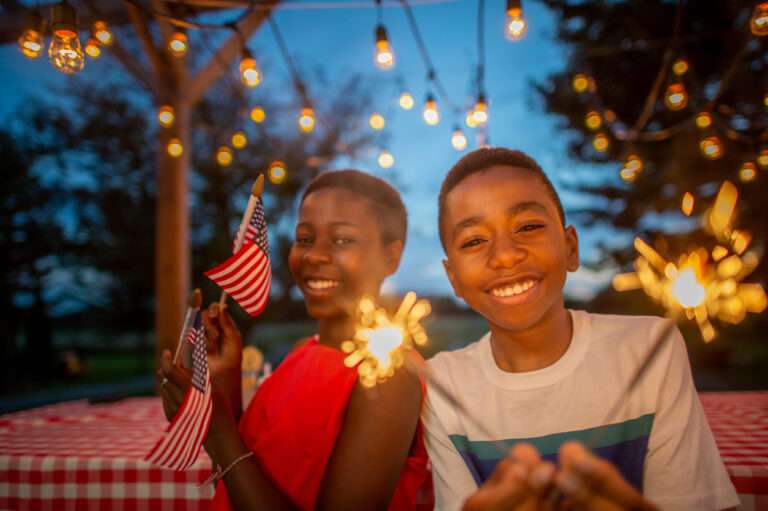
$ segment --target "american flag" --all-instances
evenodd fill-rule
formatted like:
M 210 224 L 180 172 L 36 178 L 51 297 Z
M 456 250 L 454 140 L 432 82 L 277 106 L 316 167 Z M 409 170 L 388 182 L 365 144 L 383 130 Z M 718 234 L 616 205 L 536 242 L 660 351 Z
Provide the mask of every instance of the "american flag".
M 262 201 L 258 197 L 255 209 L 245 232 L 243 245 L 239 251 L 219 265 L 209 270 L 204 274 L 218 285 L 238 303 L 251 316 L 258 316 L 265 308 L 271 285 L 271 264 L 269 258 L 269 251 L 266 225 Z
M 169 425 L 165 433 L 145 458 L 145 460 L 162 467 L 180 471 L 188 469 L 197 459 L 201 445 L 207 434 L 210 423 L 212 408 L 211 383 L 207 359 L 207 342 L 199 309 L 195 314 L 194 323 L 185 339 L 192 344 L 192 377 L 190 386 L 178 411 Z

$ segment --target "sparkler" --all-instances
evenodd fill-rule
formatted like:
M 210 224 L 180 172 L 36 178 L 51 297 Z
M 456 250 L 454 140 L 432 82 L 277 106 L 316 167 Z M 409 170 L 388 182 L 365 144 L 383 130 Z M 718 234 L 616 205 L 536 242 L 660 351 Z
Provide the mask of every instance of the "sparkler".
M 640 255 L 635 262 L 635 272 L 616 275 L 613 281 L 614 288 L 618 291 L 642 289 L 652 298 L 666 308 L 670 315 L 684 314 L 688 319 L 696 321 L 703 339 L 708 342 L 715 338 L 716 334 L 711 318 L 736 325 L 745 319 L 747 313 L 762 313 L 768 303 L 765 292 L 760 284 L 742 282 L 758 265 L 759 257 L 755 251 L 747 251 L 752 239 L 750 233 L 733 228 L 739 192 L 733 184 L 727 181 L 722 184 L 713 206 L 704 216 L 704 227 L 718 243 L 709 250 L 703 247 L 697 247 L 679 256 L 676 263 L 668 261 L 649 245 L 638 237 L 633 244 Z
M 404 362 L 403 350 L 415 345 L 424 345 L 427 341 L 428 337 L 420 321 L 432 311 L 428 301 L 424 299 L 417 300 L 415 292 L 409 292 L 405 296 L 394 316 L 390 316 L 385 309 L 378 307 L 371 298 L 365 297 L 359 302 L 359 311 L 360 315 L 354 339 L 343 342 L 340 349 L 349 354 L 344 361 L 346 367 L 353 367 L 359 363 L 358 371 L 361 384 L 366 387 L 372 387 L 392 376 L 397 368 L 401 367 Z

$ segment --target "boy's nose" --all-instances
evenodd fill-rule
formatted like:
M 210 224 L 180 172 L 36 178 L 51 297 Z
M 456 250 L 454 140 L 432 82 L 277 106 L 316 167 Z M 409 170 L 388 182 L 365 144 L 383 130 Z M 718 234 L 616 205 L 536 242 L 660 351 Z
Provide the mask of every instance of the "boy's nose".
M 513 240 L 506 237 L 501 237 L 493 242 L 488 261 L 488 266 L 492 269 L 509 268 L 513 267 L 525 259 L 528 252 Z

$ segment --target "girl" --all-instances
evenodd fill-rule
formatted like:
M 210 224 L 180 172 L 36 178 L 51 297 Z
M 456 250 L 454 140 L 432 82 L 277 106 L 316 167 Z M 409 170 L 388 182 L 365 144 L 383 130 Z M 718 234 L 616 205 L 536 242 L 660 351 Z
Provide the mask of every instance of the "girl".
M 377 297 L 383 280 L 397 270 L 406 238 L 407 216 L 399 193 L 381 179 L 353 170 L 323 173 L 311 182 L 301 200 L 295 239 L 288 258 L 291 273 L 304 298 L 308 314 L 317 320 L 317 334 L 295 349 L 259 389 L 237 426 L 233 405 L 239 397 L 241 338 L 229 315 L 214 304 L 204 314 L 206 329 L 216 349 L 209 355 L 212 377 L 220 395 L 215 397 L 212 423 L 204 445 L 214 462 L 226 472 L 214 495 L 213 509 L 415 509 L 418 504 L 431 509 L 431 482 L 419 419 L 424 387 L 419 378 L 403 370 L 370 390 L 358 384 L 357 369 L 344 366 L 341 342 L 353 338 L 358 300 L 364 295 Z M 169 382 L 162 390 L 167 412 L 171 418 L 182 400 L 189 378 L 184 369 L 172 365 L 170 353 L 164 352 L 160 369 Z

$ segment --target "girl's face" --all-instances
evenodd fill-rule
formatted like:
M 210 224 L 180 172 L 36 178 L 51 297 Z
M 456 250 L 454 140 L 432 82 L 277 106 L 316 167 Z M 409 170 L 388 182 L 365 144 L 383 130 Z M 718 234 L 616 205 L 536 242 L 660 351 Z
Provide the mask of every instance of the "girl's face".
M 341 188 L 323 188 L 309 194 L 301 204 L 294 242 L 289 253 L 289 267 L 295 281 L 303 293 L 308 314 L 317 320 L 354 316 L 359 299 L 365 295 L 378 296 L 382 280 L 396 270 L 403 247 L 402 242 L 397 241 L 384 246 L 381 239 L 381 231 L 374 211 L 367 199 Z

